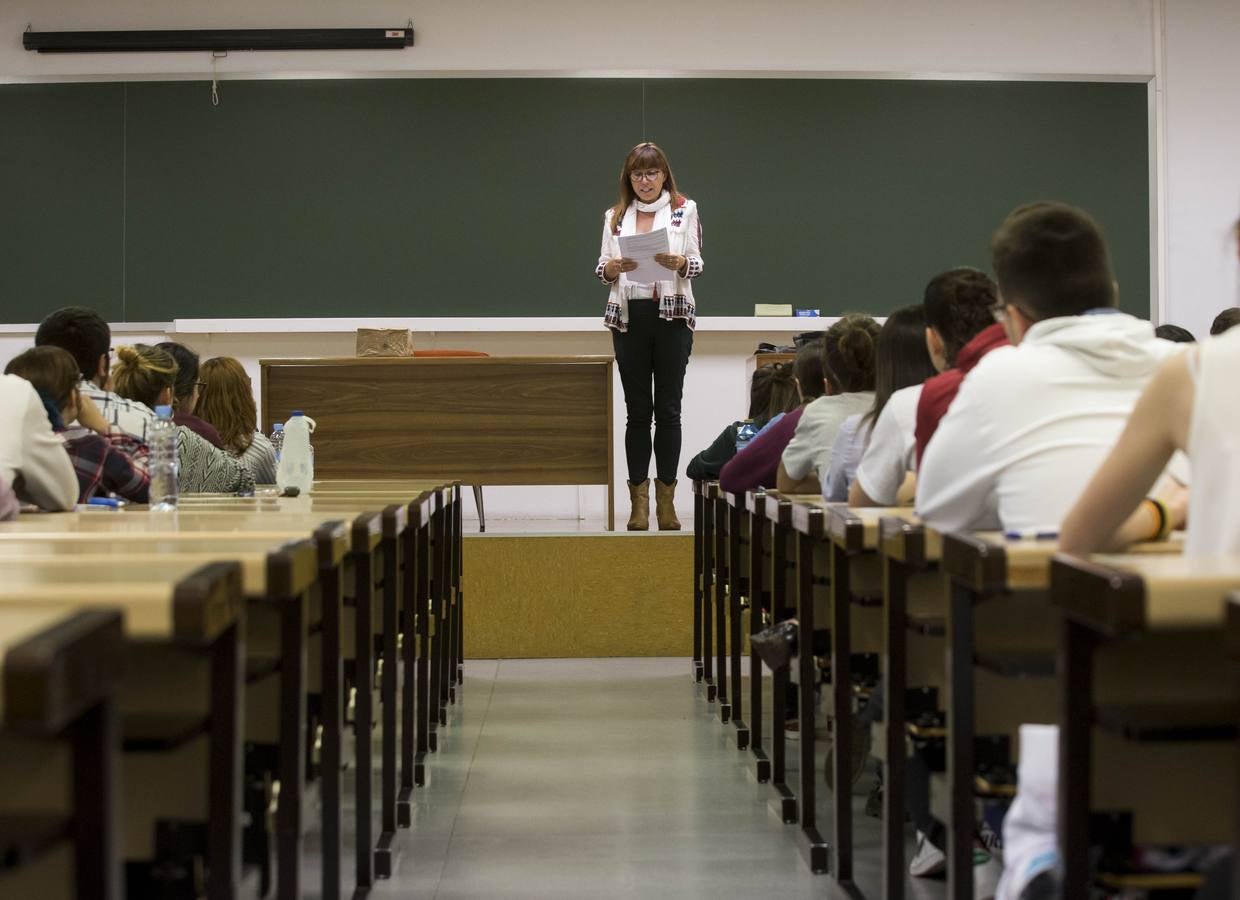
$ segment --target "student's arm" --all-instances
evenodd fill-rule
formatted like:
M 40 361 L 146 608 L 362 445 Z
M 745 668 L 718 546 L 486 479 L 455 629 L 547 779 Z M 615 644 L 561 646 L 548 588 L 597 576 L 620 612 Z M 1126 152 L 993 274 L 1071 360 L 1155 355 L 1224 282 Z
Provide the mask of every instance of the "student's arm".
M 888 507 L 896 505 L 899 490 L 905 478 L 907 468 L 905 454 L 906 439 L 896 414 L 896 404 L 888 402 L 875 423 L 867 448 L 857 469 L 856 475 L 848 500 L 851 507 L 878 506 Z
M 226 452 L 215 447 L 208 441 L 186 427 L 178 426 L 178 454 L 181 467 L 179 490 L 184 493 L 227 493 L 253 491 L 255 483 L 254 477 L 250 470 L 237 459 Z
M 686 260 L 685 266 L 679 274 L 686 278 L 694 278 L 701 274 L 704 269 L 704 262 L 702 256 L 702 228 L 696 203 L 690 203 L 687 213 L 685 250 L 683 254 Z
M 72 461 L 60 437 L 52 430 L 47 413 L 35 389 L 27 384 L 28 390 L 20 427 L 22 450 L 21 465 L 16 467 L 21 479 L 21 491 L 33 502 L 43 509 L 51 511 L 72 510 L 79 496 L 79 484 Z
M 686 476 L 692 480 L 712 480 L 718 478 L 724 465 L 736 455 L 736 438 L 737 430 L 735 425 L 729 425 L 717 437 L 710 446 L 693 457 L 686 468 Z
M 1141 395 L 1117 443 L 1078 499 L 1061 526 L 1060 545 L 1064 552 L 1083 555 L 1105 549 L 1117 549 L 1133 542 L 1149 538 L 1155 528 L 1148 509 L 1138 508 L 1142 501 L 1165 468 L 1176 449 L 1186 449 L 1195 391 L 1186 353 L 1180 353 L 1164 362 Z M 1178 517 L 1182 502 L 1171 504 Z
M 808 475 L 799 479 L 792 478 L 787 471 L 782 461 L 777 472 L 776 489 L 782 493 L 795 494 L 822 494 L 822 487 L 816 473 L 812 472 Z
M 917 515 L 940 532 L 977 530 L 998 527 L 996 491 L 999 469 L 990 459 L 987 425 L 989 421 L 987 387 L 980 379 L 967 378 L 927 447 L 918 475 L 916 505 Z
M 127 434 L 104 435 L 109 444 L 104 460 L 102 478 L 100 484 L 103 489 L 135 503 L 149 503 L 149 477 L 145 446 Z

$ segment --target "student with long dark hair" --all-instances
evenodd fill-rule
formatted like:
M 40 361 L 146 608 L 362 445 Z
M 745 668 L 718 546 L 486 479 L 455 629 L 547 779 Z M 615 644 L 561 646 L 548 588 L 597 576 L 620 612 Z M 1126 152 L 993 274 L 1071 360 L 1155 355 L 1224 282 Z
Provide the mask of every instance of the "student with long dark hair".
M 880 505 L 895 505 L 896 491 L 904 480 L 905 472 L 915 468 L 912 456 L 915 411 L 922 383 L 935 372 L 925 343 L 925 316 L 921 305 L 900 309 L 888 316 L 877 339 L 874 402 L 867 412 L 848 417 L 842 425 L 833 447 L 831 467 L 824 488 L 824 497 L 835 502 L 850 501 L 849 486 L 862 501 L 871 499 L 853 483 L 864 457 L 868 470 L 868 482 L 879 495 Z M 858 501 L 852 505 L 876 505 Z

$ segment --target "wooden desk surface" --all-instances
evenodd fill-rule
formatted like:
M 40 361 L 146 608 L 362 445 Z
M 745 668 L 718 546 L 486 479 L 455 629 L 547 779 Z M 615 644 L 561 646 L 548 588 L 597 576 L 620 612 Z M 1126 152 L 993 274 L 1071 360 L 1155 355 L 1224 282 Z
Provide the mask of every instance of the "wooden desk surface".
M 0 541 L 11 535 L 82 533 L 98 532 L 114 534 L 137 533 L 157 534 L 164 537 L 181 533 L 196 533 L 231 534 L 235 537 L 237 532 L 270 536 L 307 536 L 318 527 L 347 518 L 348 510 L 332 510 L 325 512 L 287 512 L 282 510 L 228 509 L 194 511 L 189 509 L 172 514 L 155 514 L 139 509 L 117 511 L 23 514 L 15 521 L 0 523 Z
M 879 522 L 878 546 L 883 555 L 913 565 L 922 565 L 939 562 L 942 552 L 942 537 L 940 533 L 921 522 L 909 509 L 909 515 L 883 516 Z
M 41 583 L 14 584 L 8 576 L 0 584 L 0 608 L 27 607 L 64 611 L 82 608 L 118 608 L 123 612 L 126 637 L 182 641 L 198 644 L 208 642 L 237 620 L 242 611 L 241 570 L 238 564 L 216 562 L 206 566 L 186 565 L 184 576 L 173 580 L 132 581 L 96 579 L 87 582 L 59 581 L 50 577 Z
M 316 471 L 325 479 L 435 479 L 487 485 L 612 484 L 613 358 L 608 356 L 547 357 L 261 359 L 263 413 L 268 422 L 285 419 L 296 408 L 315 418 Z
M 1045 590 L 1050 584 L 1050 561 L 1058 552 L 1058 542 L 1054 540 L 1006 539 L 1001 532 L 950 533 L 943 536 L 942 565 L 949 575 L 974 591 L 983 592 L 999 590 Z M 1179 554 L 1183 547 L 1182 536 L 1174 536 L 1169 541 L 1140 544 L 1130 548 L 1129 554 Z
M 116 609 L 75 610 L 51 607 L 0 607 L 0 725 L 24 731 L 57 732 L 90 703 L 106 695 L 121 678 L 124 667 L 124 639 L 122 613 Z
M 1055 555 L 1051 577 L 1051 601 L 1071 617 L 1108 634 L 1121 634 L 1137 631 L 1180 630 L 1220 628 L 1224 625 L 1227 592 L 1240 589 L 1240 557 L 1189 558 L 1179 554 L 1145 554 L 1096 555 L 1087 560 L 1060 554 Z
M 879 549 L 880 523 L 883 519 L 898 519 L 910 522 L 919 522 L 912 507 L 850 507 L 845 504 L 829 504 L 828 527 L 831 540 L 850 552 L 855 553 Z

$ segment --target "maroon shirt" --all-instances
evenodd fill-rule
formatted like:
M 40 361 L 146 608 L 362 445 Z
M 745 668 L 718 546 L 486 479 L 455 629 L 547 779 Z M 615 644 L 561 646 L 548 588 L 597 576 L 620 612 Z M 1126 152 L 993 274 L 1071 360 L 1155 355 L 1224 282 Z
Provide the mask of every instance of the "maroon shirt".
M 958 353 L 955 366 L 927 380 L 924 384 L 917 406 L 915 432 L 917 463 L 919 467 L 927 445 L 955 397 L 965 376 L 990 350 L 1009 345 L 1002 324 L 997 323 L 984 329 L 973 337 Z
M 774 487 L 783 452 L 793 437 L 805 407 L 802 406 L 786 414 L 761 434 L 751 440 L 746 447 L 725 464 L 719 475 L 720 486 L 724 491 L 740 494 L 763 487 Z
M 216 428 L 204 420 L 190 413 L 175 412 L 173 416 L 174 423 L 188 428 L 202 437 L 219 449 L 224 449 L 222 440 Z

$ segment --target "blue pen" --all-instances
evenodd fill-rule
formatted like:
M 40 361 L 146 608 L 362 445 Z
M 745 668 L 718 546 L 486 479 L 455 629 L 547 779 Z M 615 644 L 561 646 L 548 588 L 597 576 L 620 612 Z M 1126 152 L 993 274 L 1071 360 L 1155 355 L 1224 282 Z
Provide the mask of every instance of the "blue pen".
M 123 501 L 117 499 L 105 497 L 93 497 L 88 500 L 86 505 L 91 506 L 112 508 L 117 509 L 124 505 Z
M 1030 539 L 1038 541 L 1053 541 L 1058 539 L 1058 532 L 1032 529 L 1024 530 L 1012 530 L 1004 532 L 1004 538 L 1008 540 L 1023 540 Z

